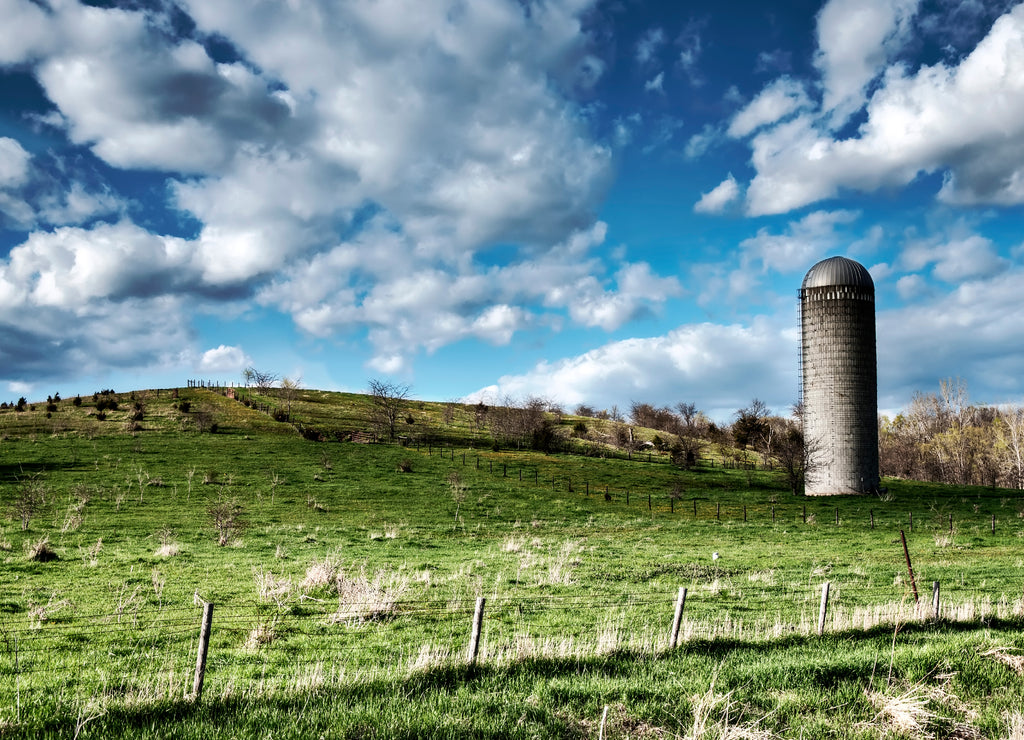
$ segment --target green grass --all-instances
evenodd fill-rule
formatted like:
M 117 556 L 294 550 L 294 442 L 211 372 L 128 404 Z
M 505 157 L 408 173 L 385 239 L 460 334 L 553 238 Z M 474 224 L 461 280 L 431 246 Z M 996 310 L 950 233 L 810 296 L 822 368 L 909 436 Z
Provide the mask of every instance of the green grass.
M 629 460 L 491 450 L 464 410 L 446 425 L 442 405 L 410 402 L 420 447 L 304 441 L 294 428 L 207 390 L 136 393 L 146 406 L 141 432 L 125 433 L 130 398 L 101 422 L 64 400 L 56 414 L 0 412 L 0 505 L 6 514 L 29 486 L 43 495 L 25 530 L 17 517 L 0 525 L 0 736 L 262 736 L 271 727 L 274 737 L 596 736 L 607 705 L 607 737 L 728 736 L 728 726 L 754 737 L 1010 736 L 1023 687 L 1012 658 L 1024 651 L 1023 504 L 1018 492 L 888 481 L 889 497 L 797 498 L 777 473 L 712 467 L 680 472 L 655 455 Z M 322 429 L 366 430 L 368 409 L 365 397 L 307 391 L 293 405 L 293 420 Z M 189 703 L 201 599 L 216 604 L 204 700 Z M 227 502 L 240 508 L 245 527 L 228 546 L 220 547 L 209 510 Z M 477 596 L 488 598 L 477 669 L 464 665 L 471 616 Z M 689 589 L 680 649 L 667 648 L 677 588 Z M 923 604 L 915 612 L 899 534 L 905 531 Z M 815 635 L 819 595 L 825 580 L 833 585 L 825 638 Z M 899 730 L 886 702 L 920 711 L 921 727 Z M 218 421 L 218 434 L 197 434 L 190 416 L 203 408 Z M 941 582 L 944 620 L 929 621 L 932 580 Z M 59 559 L 35 563 L 26 552 L 46 537 Z M 330 585 L 310 583 L 314 566 L 330 572 Z M 457 446 L 436 445 L 452 426 Z M 192 402 L 190 415 L 173 408 L 182 399 Z

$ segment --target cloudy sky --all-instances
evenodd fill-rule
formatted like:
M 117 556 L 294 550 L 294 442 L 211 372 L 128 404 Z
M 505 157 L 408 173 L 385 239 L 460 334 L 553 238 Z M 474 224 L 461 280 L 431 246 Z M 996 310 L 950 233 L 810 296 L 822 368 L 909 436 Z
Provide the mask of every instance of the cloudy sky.
M 247 364 L 301 380 L 308 387 L 360 391 L 370 378 L 394 378 L 425 400 L 541 394 L 570 406 L 691 401 L 720 419 L 757 396 L 781 412 L 798 397 L 796 292 L 807 269 L 826 255 L 848 255 L 870 268 L 877 290 L 880 408 L 896 410 L 946 377 L 962 376 L 979 402 L 1024 401 L 1024 5 L 988 0 L 775 0 L 671 3 L 652 0 L 154 0 L 84 3 L 73 0 L 0 0 L 0 398 L 183 385 L 188 377 L 235 382 Z

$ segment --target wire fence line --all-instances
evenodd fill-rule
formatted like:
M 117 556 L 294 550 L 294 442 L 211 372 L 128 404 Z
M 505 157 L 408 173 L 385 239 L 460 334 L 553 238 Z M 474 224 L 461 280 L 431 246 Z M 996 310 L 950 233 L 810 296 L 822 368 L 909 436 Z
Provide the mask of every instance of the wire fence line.
M 497 664 L 530 657 L 582 658 L 624 650 L 656 655 L 676 644 L 669 625 L 679 630 L 680 642 L 722 639 L 753 641 L 827 632 L 866 630 L 882 625 L 941 622 L 975 623 L 1024 619 L 1024 581 L 980 588 L 951 583 L 941 589 L 941 602 L 933 602 L 931 588 L 922 588 L 923 598 L 915 604 L 907 588 L 859 583 L 832 583 L 827 618 L 818 609 L 826 578 L 817 578 L 805 588 L 734 582 L 692 583 L 681 595 L 686 602 L 681 623 L 673 626 L 674 593 L 644 593 L 624 599 L 579 594 L 520 596 L 490 595 L 482 616 L 478 661 Z M 213 614 L 206 669 L 208 691 L 217 695 L 294 688 L 361 675 L 378 675 L 466 662 L 474 609 L 480 608 L 479 596 L 454 599 L 413 599 L 398 602 L 388 614 L 336 620 L 337 604 L 306 601 L 289 604 L 221 604 Z M 117 621 L 119 614 L 65 614 L 42 620 L 22 614 L 4 616 L 0 623 L 0 696 L 0 717 L 34 695 L 39 702 L 55 692 L 79 697 L 97 695 L 141 698 L 181 698 L 192 684 L 200 633 L 200 607 L 194 604 L 161 606 L 135 620 Z M 347 604 L 349 614 L 372 604 Z

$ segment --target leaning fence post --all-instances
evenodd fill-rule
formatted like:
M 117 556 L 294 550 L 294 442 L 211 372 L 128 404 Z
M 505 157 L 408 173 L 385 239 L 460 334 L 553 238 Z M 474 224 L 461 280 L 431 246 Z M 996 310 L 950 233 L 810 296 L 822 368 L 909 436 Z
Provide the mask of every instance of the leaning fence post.
M 933 610 L 934 620 L 938 621 L 940 617 L 940 581 L 933 581 Z
M 823 585 L 822 590 L 818 622 L 818 634 L 823 636 L 828 605 L 830 586 L 830 582 L 825 582 Z
M 684 587 L 680 587 L 678 593 L 671 633 L 670 642 L 670 648 L 675 649 L 678 643 L 678 637 L 687 594 L 687 589 Z
M 203 612 L 192 692 L 191 696 L 194 701 L 200 701 L 204 681 L 210 635 L 212 623 L 213 603 L 203 602 Z
M 900 530 L 901 539 L 911 585 L 915 603 L 915 605 L 919 603 L 919 596 L 913 571 L 904 531 Z
M 476 663 L 479 645 L 483 616 L 486 597 L 477 597 L 476 604 L 472 625 L 472 629 L 469 646 L 467 652 L 467 661 L 471 667 Z

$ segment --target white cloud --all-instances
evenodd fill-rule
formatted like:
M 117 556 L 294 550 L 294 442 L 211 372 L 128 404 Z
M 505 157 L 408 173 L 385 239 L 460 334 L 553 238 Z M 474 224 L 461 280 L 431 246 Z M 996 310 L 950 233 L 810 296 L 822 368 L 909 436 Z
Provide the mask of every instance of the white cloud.
M 700 199 L 694 206 L 694 211 L 698 213 L 720 213 L 731 203 L 735 201 L 740 195 L 740 187 L 731 172 L 724 181 L 707 193 L 703 193 Z
M 924 278 L 918 274 L 913 274 L 900 277 L 897 281 L 896 286 L 897 292 L 901 299 L 905 301 L 910 301 L 920 297 L 926 294 L 928 289 Z
M 23 184 L 28 172 L 28 164 L 31 157 L 24 149 L 18 141 L 7 137 L 0 137 L 0 188 L 14 187 Z
M 227 346 L 222 344 L 217 347 L 205 351 L 200 358 L 196 366 L 197 371 L 205 373 L 240 373 L 245 368 L 252 365 L 252 359 L 238 346 Z
M 1010 263 L 998 255 L 991 240 L 975 234 L 956 237 L 940 242 L 915 241 L 906 246 L 901 255 L 901 264 L 911 271 L 919 271 L 929 265 L 934 265 L 932 272 L 933 276 L 947 283 L 960 283 L 966 280 L 991 277 L 1006 269 Z
M 820 122 L 807 112 L 754 136 L 752 162 L 757 172 L 747 191 L 747 211 L 753 215 L 780 213 L 837 195 L 842 187 L 866 191 L 909 184 L 921 173 L 945 171 L 945 183 L 939 196 L 947 202 L 1010 205 L 1024 203 L 1024 167 L 1018 155 L 1024 144 L 1024 5 L 1019 5 L 996 21 L 988 34 L 956 68 L 938 64 L 923 68 L 912 74 L 902 66 L 889 67 L 867 105 L 866 118 L 855 137 L 835 141 L 820 129 Z
M 635 58 L 638 64 L 642 65 L 646 65 L 653 61 L 658 51 L 665 42 L 665 35 L 663 29 L 656 27 L 647 30 L 638 42 L 636 48 Z
M 836 211 L 814 211 L 798 221 L 790 223 L 784 233 L 773 234 L 766 228 L 759 229 L 757 235 L 740 242 L 744 266 L 759 264 L 763 269 L 786 273 L 803 271 L 822 258 L 831 250 L 838 249 L 842 241 L 837 229 L 856 220 L 860 214 L 854 211 L 840 210 Z
M 796 327 L 776 324 L 765 318 L 757 318 L 750 326 L 703 324 L 681 326 L 665 336 L 613 342 L 575 357 L 539 364 L 527 373 L 502 377 L 497 384 L 468 395 L 470 403 L 481 398 L 520 397 L 538 395 L 555 399 L 569 407 L 583 402 L 599 408 L 624 407 L 633 400 L 671 406 L 680 401 L 692 401 L 716 419 L 728 421 L 739 406 L 758 396 L 783 413 L 797 397 L 797 370 L 794 351 L 780 351 L 780 347 L 797 347 Z
M 823 110 L 833 114 L 834 122 L 841 125 L 851 113 L 862 106 L 866 87 L 880 74 L 890 54 L 910 30 L 910 23 L 917 10 L 919 0 L 829 0 L 818 14 L 818 50 L 814 63 L 821 70 L 824 86 Z
M 664 93 L 663 83 L 664 73 L 660 71 L 656 76 L 644 83 L 644 91 L 649 92 Z
M 729 136 L 739 138 L 747 136 L 760 127 L 778 122 L 798 110 L 810 108 L 812 104 L 801 83 L 788 77 L 781 77 L 768 85 L 744 108 L 734 116 L 727 131 Z
M 927 293 L 923 280 L 917 275 L 906 276 L 896 283 L 898 290 L 916 301 L 902 309 L 879 312 L 877 319 L 878 331 L 879 387 L 890 389 L 888 398 L 880 398 L 880 407 L 898 407 L 904 405 L 914 392 L 935 388 L 939 380 L 946 377 L 962 377 L 971 385 L 989 388 L 991 393 L 1019 393 L 1019 370 L 1024 362 L 1024 322 L 1019 321 L 1020 286 L 1024 276 L 1019 267 L 981 279 L 967 280 L 948 292 Z M 978 399 L 982 402 L 1006 401 L 1006 395 Z

